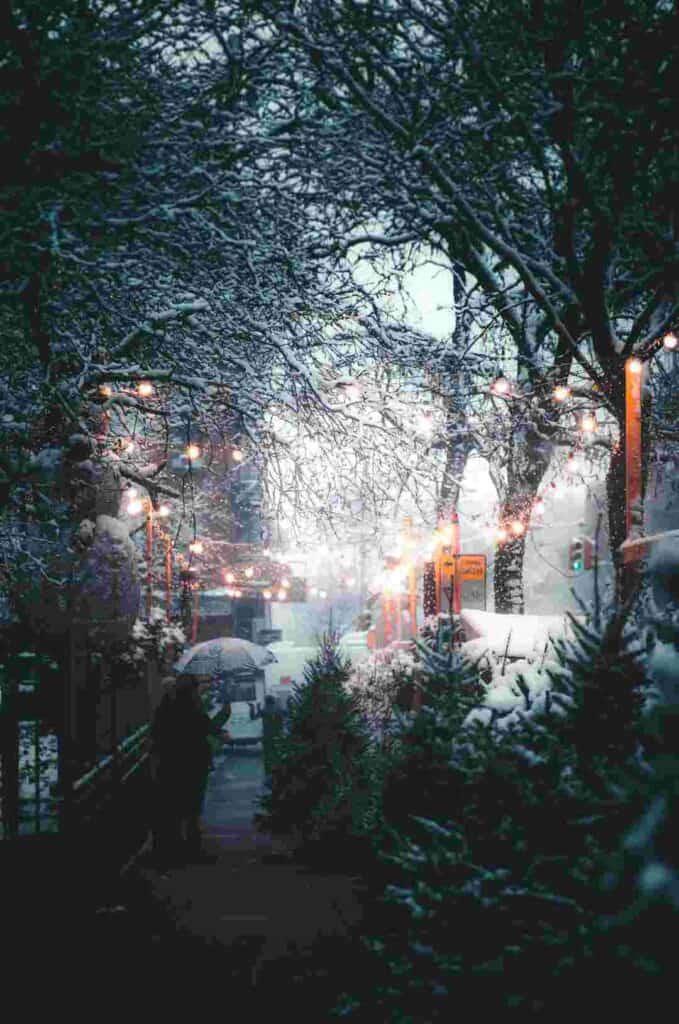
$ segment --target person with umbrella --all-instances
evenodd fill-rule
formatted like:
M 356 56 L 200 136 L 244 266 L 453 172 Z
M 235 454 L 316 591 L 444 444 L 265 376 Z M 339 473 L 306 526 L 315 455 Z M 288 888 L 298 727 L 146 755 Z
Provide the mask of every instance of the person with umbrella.
M 154 795 L 153 858 L 163 866 L 170 866 L 180 860 L 198 861 L 210 858 L 201 848 L 201 815 L 209 773 L 212 766 L 212 738 L 228 739 L 228 733 L 222 728 L 230 713 L 228 704 L 213 720 L 203 706 L 203 699 L 212 687 L 213 677 L 202 674 L 180 674 L 171 686 L 167 686 L 153 719 L 151 735 Z

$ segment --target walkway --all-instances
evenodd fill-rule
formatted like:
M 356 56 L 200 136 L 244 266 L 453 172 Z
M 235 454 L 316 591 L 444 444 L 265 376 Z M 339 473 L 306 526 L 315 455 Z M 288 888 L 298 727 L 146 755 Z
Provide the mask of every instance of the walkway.
M 363 887 L 359 880 L 339 873 L 321 874 L 277 851 L 272 838 L 256 833 L 252 821 L 263 786 L 261 755 L 257 747 L 223 753 L 211 778 L 205 805 L 206 846 L 216 855 L 215 863 L 195 865 L 162 873 L 143 867 L 143 859 L 129 867 L 111 907 L 100 908 L 92 937 L 102 963 L 118 965 L 121 977 L 134 978 L 139 990 L 160 995 L 171 1006 L 194 997 L 211 1012 L 240 1006 L 250 1022 L 268 1019 L 268 1009 L 276 1006 L 299 1022 L 335 1019 L 329 1011 L 363 955 L 354 935 L 361 930 Z

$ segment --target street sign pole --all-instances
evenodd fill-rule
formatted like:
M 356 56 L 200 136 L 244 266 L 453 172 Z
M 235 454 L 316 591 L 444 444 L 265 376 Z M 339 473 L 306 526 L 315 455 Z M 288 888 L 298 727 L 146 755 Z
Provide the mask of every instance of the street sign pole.
M 626 540 L 621 552 L 622 558 L 622 577 L 623 599 L 627 598 L 635 589 L 640 567 L 640 560 L 643 556 L 642 546 L 632 542 L 642 538 L 642 423 L 641 410 L 643 363 L 638 358 L 631 358 L 625 362 L 625 494 Z

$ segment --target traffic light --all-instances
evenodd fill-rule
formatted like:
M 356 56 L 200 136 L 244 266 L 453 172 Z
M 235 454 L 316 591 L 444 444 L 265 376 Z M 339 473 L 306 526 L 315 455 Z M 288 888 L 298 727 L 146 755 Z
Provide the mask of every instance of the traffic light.
M 569 567 L 572 572 L 580 572 L 584 570 L 585 566 L 585 538 L 580 537 L 576 537 L 571 540 L 569 547 Z

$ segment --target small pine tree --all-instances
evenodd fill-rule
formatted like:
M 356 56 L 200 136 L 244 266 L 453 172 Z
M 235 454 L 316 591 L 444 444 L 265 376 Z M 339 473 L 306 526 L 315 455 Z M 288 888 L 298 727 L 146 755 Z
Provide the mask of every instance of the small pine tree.
M 305 668 L 303 684 L 295 687 L 289 707 L 288 729 L 276 742 L 276 757 L 271 790 L 261 801 L 260 826 L 275 832 L 297 832 L 305 840 L 323 838 L 338 834 L 349 834 L 357 830 L 362 808 L 368 796 L 367 759 L 369 740 L 366 726 L 358 708 L 356 698 L 348 692 L 346 685 L 350 672 L 350 662 L 340 654 L 337 634 L 327 632 L 323 637 L 319 653 Z
M 571 616 L 575 637 L 573 641 L 556 639 L 554 643 L 561 670 L 547 670 L 557 700 L 565 698 L 571 708 L 569 719 L 573 743 L 582 770 L 589 772 L 597 758 L 614 765 L 634 755 L 639 741 L 646 678 L 643 660 L 644 650 L 637 638 L 626 627 L 629 610 L 623 606 L 602 620 L 583 623 Z

